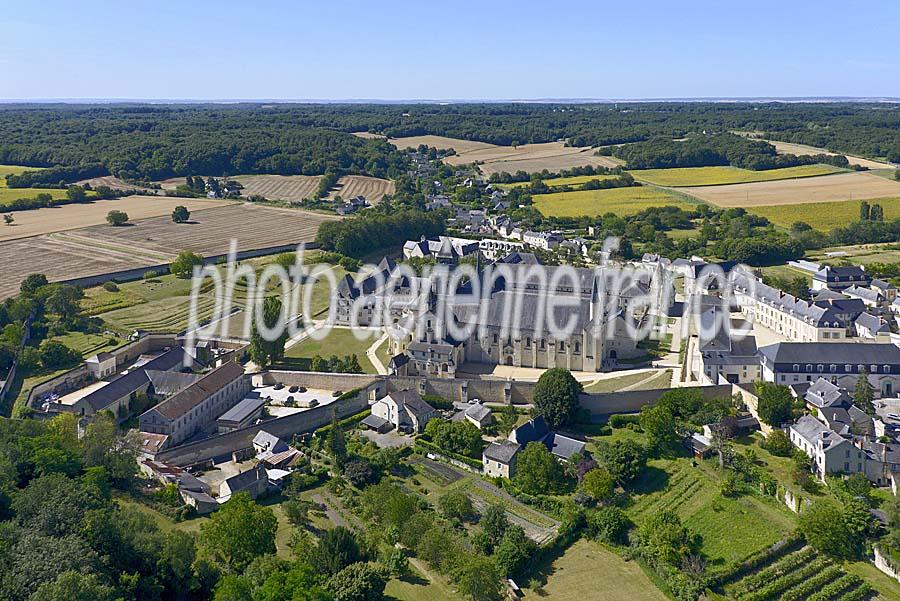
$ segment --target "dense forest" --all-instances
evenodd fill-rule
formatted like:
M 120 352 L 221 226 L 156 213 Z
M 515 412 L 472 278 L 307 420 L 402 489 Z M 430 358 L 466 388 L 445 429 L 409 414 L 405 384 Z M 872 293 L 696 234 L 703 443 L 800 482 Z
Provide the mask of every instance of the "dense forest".
M 64 167 L 7 178 L 9 186 L 26 187 L 52 184 L 110 173 L 127 179 L 150 180 L 190 174 L 213 176 L 250 173 L 320 175 L 330 171 L 341 174 L 359 173 L 380 177 L 392 177 L 406 171 L 406 157 L 385 141 L 377 139 L 366 140 L 342 132 L 310 126 L 302 116 L 290 110 L 254 108 L 200 108 L 181 106 L 133 106 L 129 107 L 61 107 L 0 110 L 0 163 L 42 167 Z
M 112 174 L 135 179 L 155 179 L 191 173 L 218 176 L 245 173 L 303 174 L 320 175 L 328 171 L 390 177 L 406 170 L 404 156 L 383 140 L 358 138 L 347 133 L 370 131 L 396 137 L 431 134 L 502 144 L 546 142 L 563 139 L 576 146 L 599 146 L 672 139 L 709 137 L 731 131 L 755 132 L 761 137 L 824 147 L 831 151 L 900 161 L 900 105 L 885 103 L 670 103 L 542 104 L 361 104 L 115 105 L 93 106 L 67 105 L 5 105 L 0 108 L 0 163 L 40 167 L 61 166 L 94 169 L 99 165 Z M 750 142 L 731 142 L 727 145 L 737 152 L 742 148 L 757 158 L 771 154 Z M 21 185 L 58 183 L 31 179 Z
M 788 155 L 778 155 L 774 146 L 764 141 L 752 139 L 726 132 L 712 135 L 700 135 L 677 141 L 665 138 L 655 138 L 649 141 L 600 149 L 600 153 L 615 156 L 626 161 L 628 168 L 637 169 L 718 166 L 729 165 L 746 169 L 763 170 L 821 163 L 827 163 L 847 168 L 850 164 L 845 156 L 824 154 L 803 156 Z

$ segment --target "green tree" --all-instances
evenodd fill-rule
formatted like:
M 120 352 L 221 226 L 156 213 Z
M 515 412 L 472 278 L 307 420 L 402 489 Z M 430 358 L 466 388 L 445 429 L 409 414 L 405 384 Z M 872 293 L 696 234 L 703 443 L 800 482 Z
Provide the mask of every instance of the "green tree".
M 261 334 L 255 319 L 251 331 L 249 354 L 254 363 L 262 367 L 266 367 L 283 359 L 284 355 L 284 346 L 287 340 L 287 327 L 282 327 L 280 333 L 275 340 L 266 340 Z M 269 329 L 276 329 L 280 324 L 284 325 L 282 318 L 282 302 L 278 296 L 264 298 L 262 315 L 265 326 Z
M 83 187 L 75 185 L 72 185 L 67 188 L 66 192 L 66 196 L 69 201 L 74 202 L 83 202 L 87 199 L 87 195 Z
M 852 396 L 855 404 L 869 415 L 875 415 L 874 398 L 874 389 L 869 382 L 869 375 L 867 370 L 864 366 L 859 372 Z
M 614 481 L 608 470 L 602 467 L 598 467 L 588 471 L 584 476 L 582 482 L 583 491 L 597 501 L 603 501 L 607 500 L 612 496 L 614 489 Z
M 526 445 L 525 449 L 519 452 L 516 459 L 516 468 L 513 479 L 516 484 L 525 492 L 532 495 L 549 493 L 557 490 L 563 477 L 562 468 L 543 443 L 539 442 L 531 442 Z
M 555 429 L 567 424 L 571 421 L 579 407 L 579 396 L 582 390 L 582 386 L 572 375 L 570 371 L 560 368 L 553 368 L 545 371 L 540 377 L 534 389 L 534 415 L 543 417 L 550 429 Z
M 697 544 L 697 537 L 691 534 L 681 521 L 678 515 L 671 510 L 665 509 L 650 515 L 639 528 L 640 547 L 642 554 L 653 560 L 673 566 L 680 566 L 683 559 L 694 550 Z
M 784 457 L 790 456 L 794 447 L 786 433 L 781 430 L 773 430 L 760 445 L 774 455 Z
M 836 502 L 826 499 L 821 499 L 813 502 L 811 506 L 801 512 L 798 521 L 798 529 L 810 545 L 819 552 L 834 557 L 845 559 L 851 559 L 858 556 L 864 541 L 864 534 L 858 526 L 858 517 L 857 508 L 851 505 L 847 510 Z M 867 508 L 864 513 L 869 514 Z
M 665 452 L 675 449 L 679 443 L 679 439 L 675 417 L 667 405 L 663 404 L 658 404 L 654 406 L 644 406 L 640 413 L 640 427 L 647 435 L 649 448 L 657 452 Z
M 495 503 L 488 506 L 480 520 L 481 527 L 488 537 L 492 545 L 497 545 L 510 525 L 505 509 L 499 503 Z
M 862 201 L 859 208 L 859 221 L 869 221 L 871 214 L 871 208 L 868 202 Z
M 606 543 L 617 544 L 623 544 L 627 542 L 627 534 L 632 524 L 621 508 L 614 506 L 605 506 L 588 512 L 586 518 L 588 531 L 591 537 Z
M 176 206 L 172 213 L 172 221 L 176 223 L 183 223 L 187 222 L 190 218 L 190 212 L 184 205 Z
M 115 226 L 121 226 L 126 224 L 129 220 L 129 216 L 125 212 L 117 210 L 112 210 L 107 213 L 106 220 L 110 225 Z
M 458 591 L 473 601 L 494 601 L 500 598 L 501 587 L 500 580 L 500 574 L 495 563 L 488 558 L 476 555 L 469 555 L 459 559 L 457 567 L 454 571 L 453 575 Z
M 45 274 L 35 273 L 27 275 L 20 285 L 20 294 L 27 296 L 32 296 L 36 293 L 38 289 L 49 284 Z
M 777 427 L 791 419 L 793 401 L 788 387 L 768 382 L 760 382 L 755 385 L 758 401 L 757 411 L 761 420 L 770 426 Z
M 48 340 L 43 342 L 40 348 L 40 360 L 42 365 L 48 369 L 54 370 L 73 365 L 79 361 L 82 357 L 77 352 L 60 342 L 52 340 Z
M 500 542 L 494 549 L 493 557 L 501 574 L 511 576 L 519 576 L 533 558 L 537 546 L 525 534 L 524 530 L 519 526 L 510 526 L 505 532 Z
M 46 303 L 47 310 L 59 316 L 61 321 L 70 322 L 76 318 L 81 310 L 79 302 L 84 296 L 83 291 L 78 287 L 67 285 L 58 285 L 47 298 Z
M 112 601 L 119 598 L 114 588 L 102 584 L 95 574 L 83 574 L 72 571 L 61 573 L 54 581 L 42 585 L 29 597 L 29 601 Z
M 387 581 L 387 575 L 384 568 L 376 564 L 370 563 L 357 562 L 349 565 L 330 577 L 326 583 L 326 589 L 333 593 L 335 601 L 381 601 L 384 595 L 384 591 Z
M 609 444 L 599 444 L 597 450 L 597 459 L 609 472 L 615 481 L 622 485 L 626 485 L 634 481 L 641 476 L 646 468 L 647 458 L 647 452 L 641 444 L 633 440 L 622 440 Z
M 318 572 L 328 575 L 334 575 L 350 565 L 363 560 L 364 556 L 356 537 L 353 532 L 346 528 L 339 526 L 326 532 L 320 539 L 310 557 L 310 563 Z
M 445 493 L 438 498 L 438 506 L 444 516 L 450 519 L 457 519 L 461 521 L 471 521 L 477 514 L 470 498 L 466 493 L 460 490 L 453 490 Z
M 329 454 L 339 467 L 344 465 L 348 458 L 345 435 L 335 413 L 332 417 L 331 426 L 328 433 L 326 444 L 326 448 Z
M 200 541 L 210 556 L 233 569 L 241 570 L 256 557 L 266 554 L 275 553 L 275 535 L 277 528 L 277 520 L 271 509 L 256 504 L 247 493 L 236 493 L 213 514 L 208 522 L 202 525 Z
M 170 272 L 180 278 L 186 278 L 192 275 L 194 266 L 203 264 L 203 258 L 198 254 L 188 251 L 182 251 L 170 265 Z

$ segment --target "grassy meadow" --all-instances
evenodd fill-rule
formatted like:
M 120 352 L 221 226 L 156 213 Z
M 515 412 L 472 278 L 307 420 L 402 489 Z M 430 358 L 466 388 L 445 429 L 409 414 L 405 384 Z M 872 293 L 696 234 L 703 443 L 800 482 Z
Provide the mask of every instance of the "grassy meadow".
M 687 168 L 653 169 L 628 171 L 637 180 L 661 186 L 696 186 L 719 185 L 790 179 L 826 175 L 841 172 L 846 170 L 830 165 L 819 164 L 785 168 L 757 171 L 727 166 L 718 166 Z
M 584 190 L 534 195 L 532 199 L 535 207 L 544 215 L 562 217 L 595 216 L 611 212 L 623 216 L 631 215 L 651 207 L 670 206 L 679 206 L 687 209 L 692 208 L 692 204 L 663 190 L 645 186 L 636 186 L 601 190 Z
M 788 229 L 795 222 L 804 221 L 815 229 L 826 232 L 858 220 L 860 201 L 846 201 L 794 204 L 759 206 L 747 208 L 751 212 L 765 217 L 775 224 Z M 900 217 L 900 197 L 868 200 L 870 204 L 880 204 L 884 209 L 885 220 L 889 220 Z
M 361 341 L 357 339 L 352 329 L 336 327 L 322 340 L 305 339 L 293 346 L 286 349 L 284 363 L 299 369 L 309 369 L 309 363 L 317 355 L 327 358 L 333 355 L 341 357 L 348 355 L 356 354 L 359 363 L 365 373 L 378 373 L 366 354 L 367 349 L 375 342 L 376 338 L 369 338 Z

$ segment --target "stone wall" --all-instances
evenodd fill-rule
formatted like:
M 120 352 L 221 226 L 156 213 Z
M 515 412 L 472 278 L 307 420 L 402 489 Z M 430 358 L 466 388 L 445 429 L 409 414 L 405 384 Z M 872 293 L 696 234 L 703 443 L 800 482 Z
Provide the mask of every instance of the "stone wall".
M 363 387 L 358 394 L 350 398 L 324 405 L 291 415 L 275 419 L 196 442 L 182 445 L 158 453 L 155 459 L 181 466 L 192 465 L 251 446 L 253 439 L 259 431 L 264 430 L 281 438 L 290 441 L 295 434 L 310 432 L 331 422 L 333 414 L 339 419 L 359 413 L 368 407 L 369 390 Z

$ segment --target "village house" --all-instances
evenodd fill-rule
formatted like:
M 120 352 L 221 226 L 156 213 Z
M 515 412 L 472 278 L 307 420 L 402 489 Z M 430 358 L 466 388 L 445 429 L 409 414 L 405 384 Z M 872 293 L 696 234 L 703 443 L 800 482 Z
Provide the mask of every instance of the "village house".
M 819 479 L 824 480 L 826 474 L 841 473 L 866 473 L 865 464 L 867 458 L 864 452 L 856 447 L 848 440 L 833 431 L 824 424 L 812 416 L 805 415 L 789 427 L 789 437 L 792 443 L 811 458 L 813 471 Z
M 402 432 L 408 432 L 419 433 L 423 432 L 429 420 L 438 416 L 436 410 L 421 398 L 418 393 L 410 390 L 403 390 L 391 393 L 371 404 L 371 414 L 389 424 L 395 429 Z M 379 429 L 378 424 L 374 429 Z
M 853 286 L 858 286 L 867 287 L 872 284 L 872 276 L 865 272 L 864 268 L 859 266 L 840 266 L 836 267 L 828 266 L 823 266 L 813 274 L 812 283 L 812 290 L 816 291 L 824 289 L 841 292 L 847 288 Z
M 575 454 L 582 453 L 585 447 L 585 442 L 551 431 L 542 416 L 537 416 L 513 430 L 508 436 L 508 440 L 524 448 L 528 443 L 537 442 L 543 443 L 557 459 L 568 460 Z
M 491 442 L 483 451 L 483 467 L 485 475 L 492 478 L 500 477 L 509 479 L 513 477 L 515 473 L 516 456 L 521 448 L 520 445 L 509 440 L 503 440 L 499 442 Z
M 557 248 L 563 240 L 562 234 L 555 232 L 537 232 L 528 230 L 522 234 L 522 240 L 526 245 L 533 246 L 547 251 Z
M 241 492 L 245 492 L 249 494 L 251 498 L 255 499 L 263 495 L 267 492 L 269 485 L 269 477 L 266 469 L 262 464 L 259 464 L 249 469 L 227 479 L 221 483 L 216 501 L 220 504 L 227 502 L 234 494 Z

